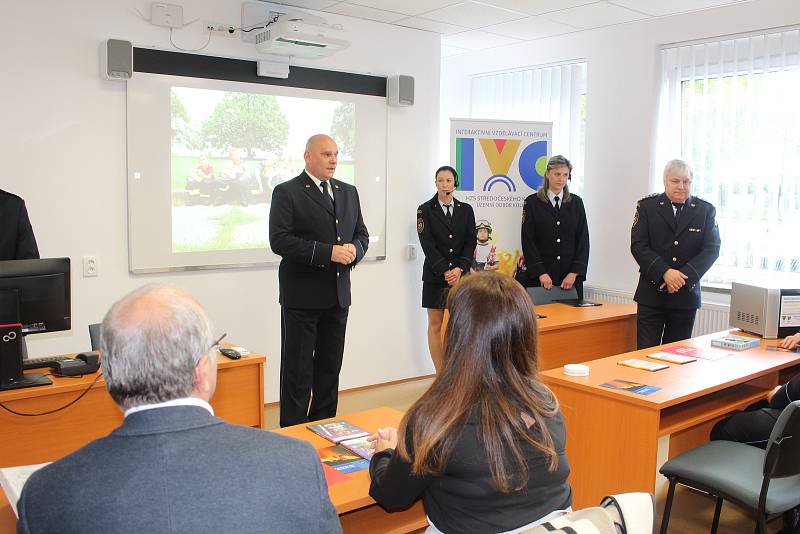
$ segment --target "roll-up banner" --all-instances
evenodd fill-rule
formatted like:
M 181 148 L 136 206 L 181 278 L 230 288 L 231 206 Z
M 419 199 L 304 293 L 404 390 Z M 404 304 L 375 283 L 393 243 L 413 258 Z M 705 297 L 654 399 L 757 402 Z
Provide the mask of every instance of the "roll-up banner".
M 459 174 L 460 184 L 455 195 L 461 201 L 469 203 L 474 208 L 478 240 L 474 264 L 477 269 L 491 269 L 507 274 L 513 273 L 522 255 L 520 238 L 522 210 L 526 198 L 540 187 L 544 177 L 552 140 L 552 122 L 539 122 L 452 118 L 450 131 L 451 163 Z

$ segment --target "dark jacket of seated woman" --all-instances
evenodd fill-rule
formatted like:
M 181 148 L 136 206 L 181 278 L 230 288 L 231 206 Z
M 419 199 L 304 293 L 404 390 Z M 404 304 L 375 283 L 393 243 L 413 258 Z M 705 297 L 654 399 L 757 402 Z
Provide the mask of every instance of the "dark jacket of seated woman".
M 466 277 L 453 288 L 448 301 L 451 315 L 446 334 L 444 364 L 431 387 L 407 413 L 398 429 L 381 429 L 371 438 L 377 450 L 370 463 L 371 484 L 370 495 L 389 511 L 406 508 L 421 496 L 428 519 L 441 532 L 497 533 L 516 529 L 531 524 L 552 513 L 570 508 L 572 495 L 567 481 L 569 466 L 565 451 L 566 434 L 564 423 L 554 394 L 539 380 L 536 355 L 536 326 L 529 297 L 523 288 L 510 277 L 487 271 Z

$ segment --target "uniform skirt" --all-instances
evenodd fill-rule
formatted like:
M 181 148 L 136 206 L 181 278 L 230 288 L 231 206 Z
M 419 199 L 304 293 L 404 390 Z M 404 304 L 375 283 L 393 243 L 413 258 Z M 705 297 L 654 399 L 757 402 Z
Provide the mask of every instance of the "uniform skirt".
M 447 285 L 443 285 L 433 282 L 423 282 L 422 299 L 422 307 L 430 309 L 445 309 L 447 297 L 450 287 Z

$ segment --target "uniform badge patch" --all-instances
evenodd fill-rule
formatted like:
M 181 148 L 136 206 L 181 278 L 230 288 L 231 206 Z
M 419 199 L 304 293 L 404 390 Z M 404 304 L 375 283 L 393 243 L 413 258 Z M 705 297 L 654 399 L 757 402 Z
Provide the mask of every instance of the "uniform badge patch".
M 638 224 L 639 220 L 639 214 L 638 203 L 635 212 L 633 220 L 632 227 L 634 227 Z
M 420 235 L 424 230 L 424 221 L 421 217 L 417 219 L 417 230 Z

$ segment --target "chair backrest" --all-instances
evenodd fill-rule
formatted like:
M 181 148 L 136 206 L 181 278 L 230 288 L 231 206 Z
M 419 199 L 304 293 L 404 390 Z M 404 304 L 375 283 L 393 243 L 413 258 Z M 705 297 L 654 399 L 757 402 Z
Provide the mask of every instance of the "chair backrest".
M 573 287 L 568 290 L 561 289 L 560 287 L 553 287 L 550 289 L 546 289 L 542 287 L 526 287 L 528 293 L 535 305 L 542 305 L 551 303 L 556 300 L 574 299 L 578 299 L 577 289 Z
M 542 305 L 551 303 L 552 299 L 549 291 L 542 287 L 528 287 L 526 289 L 531 299 L 535 305 Z
M 794 401 L 785 407 L 774 426 L 769 439 L 764 464 L 764 478 L 776 478 L 796 475 L 800 474 L 800 401 Z
M 100 342 L 102 327 L 102 323 L 95 323 L 88 326 L 90 338 L 91 348 L 93 350 L 100 350 Z
M 650 493 L 626 493 L 607 496 L 602 501 L 599 507 L 586 508 L 568 513 L 527 530 L 521 531 L 526 534 L 652 534 L 655 516 L 654 499 Z
M 578 298 L 577 289 L 574 287 L 565 290 L 559 287 L 554 287 L 550 290 L 551 296 L 552 301 L 576 299 Z

